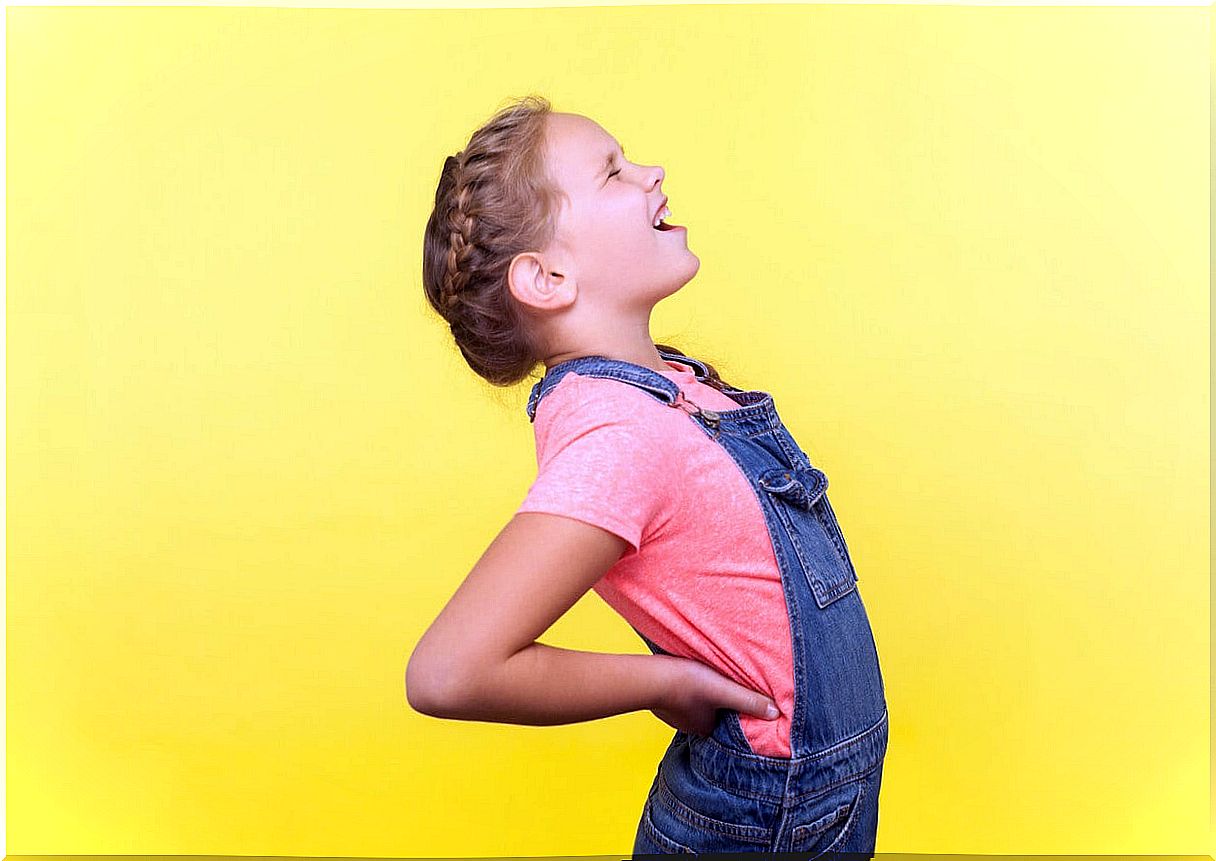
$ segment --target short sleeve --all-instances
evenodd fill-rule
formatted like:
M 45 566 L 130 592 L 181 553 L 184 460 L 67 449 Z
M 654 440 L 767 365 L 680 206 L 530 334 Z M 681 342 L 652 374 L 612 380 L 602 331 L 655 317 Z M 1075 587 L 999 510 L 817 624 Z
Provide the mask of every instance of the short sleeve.
M 653 525 L 661 517 L 671 489 L 670 472 L 665 466 L 660 426 L 638 400 L 639 390 L 616 381 L 576 378 L 568 386 L 565 379 L 542 400 L 536 416 L 538 475 L 516 512 L 540 512 L 566 516 L 604 529 L 625 539 L 636 552 Z

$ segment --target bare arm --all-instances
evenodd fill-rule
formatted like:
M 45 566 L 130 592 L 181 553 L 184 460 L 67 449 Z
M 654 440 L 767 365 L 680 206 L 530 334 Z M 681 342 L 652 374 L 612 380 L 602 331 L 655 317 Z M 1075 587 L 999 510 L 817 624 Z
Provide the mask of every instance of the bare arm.
M 595 653 L 563 649 L 536 642 L 620 557 L 629 544 L 611 532 L 562 516 L 528 512 L 516 514 L 493 541 L 417 645 L 408 663 L 405 680 L 408 701 L 417 711 L 439 717 L 539 725 L 585 721 L 642 709 L 663 710 L 660 716 L 673 725 L 702 731 L 712 726 L 714 705 L 762 714 L 769 698 L 734 683 L 695 661 L 673 656 Z
M 517 514 L 498 534 L 417 645 L 407 668 L 406 683 L 409 702 L 419 711 L 441 717 L 546 725 L 594 719 L 649 707 L 657 703 L 670 680 L 664 677 L 664 662 L 648 659 L 655 656 L 602 654 L 555 648 L 535 641 L 613 565 L 629 545 L 612 533 L 569 518 L 535 513 Z
M 480 686 L 467 689 L 465 695 L 435 716 L 442 717 L 535 725 L 549 725 L 585 721 L 658 706 L 670 688 L 673 666 L 665 656 L 602 653 L 568 650 L 535 643 L 526 647 L 483 678 Z

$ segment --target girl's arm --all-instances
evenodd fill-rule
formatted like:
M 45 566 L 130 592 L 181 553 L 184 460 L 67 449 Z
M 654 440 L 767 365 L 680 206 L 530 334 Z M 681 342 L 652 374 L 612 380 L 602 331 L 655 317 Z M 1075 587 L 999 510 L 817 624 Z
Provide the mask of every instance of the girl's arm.
M 629 545 L 624 539 L 598 527 L 557 515 L 526 512 L 517 514 L 495 538 L 443 610 L 421 639 L 408 662 L 405 681 L 408 702 L 417 711 L 439 717 L 537 725 L 585 721 L 642 709 L 662 710 L 684 728 L 699 731 L 711 726 L 716 706 L 762 715 L 770 699 L 739 685 L 698 662 L 674 656 L 594 653 L 557 648 L 536 642 L 619 558 Z
M 621 537 L 580 521 L 552 514 L 518 513 L 494 539 L 413 651 L 406 672 L 407 699 L 417 711 L 441 717 L 543 725 L 581 721 L 652 707 L 670 681 L 664 678 L 664 662 L 648 660 L 655 656 L 598 654 L 555 648 L 536 642 L 619 558 L 628 545 Z

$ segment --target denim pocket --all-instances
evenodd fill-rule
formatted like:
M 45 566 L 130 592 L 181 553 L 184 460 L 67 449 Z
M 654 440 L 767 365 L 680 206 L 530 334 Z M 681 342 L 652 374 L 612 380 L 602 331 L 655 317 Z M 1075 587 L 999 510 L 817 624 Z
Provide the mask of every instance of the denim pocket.
M 645 805 L 639 828 L 638 838 L 635 842 L 634 854 L 652 854 L 648 851 L 653 848 L 662 853 L 684 854 L 683 853 L 693 854 L 693 850 L 668 837 L 657 829 L 653 821 L 652 815 L 653 797 Z
M 819 499 L 818 512 L 839 554 L 848 567 L 853 576 L 854 580 L 858 580 L 844 537 L 826 493 Z
M 842 534 L 826 495 L 828 480 L 822 471 L 812 466 L 787 469 L 777 468 L 764 471 L 759 477 L 760 486 L 768 493 L 811 588 L 818 606 L 824 608 L 855 589 L 857 577 Z
M 827 795 L 817 799 L 801 813 L 801 823 L 793 828 L 791 852 L 811 853 L 805 861 L 812 861 L 838 849 L 848 840 L 865 799 L 866 779 L 862 777 L 851 781 Z
M 646 810 L 647 835 L 653 838 L 656 845 L 674 847 L 670 851 L 701 853 L 750 853 L 767 851 L 771 846 L 773 835 L 771 827 L 759 823 L 755 818 L 765 816 L 759 811 L 760 803 L 736 796 L 702 780 L 693 772 L 678 768 L 670 775 L 660 774 L 656 791 Z

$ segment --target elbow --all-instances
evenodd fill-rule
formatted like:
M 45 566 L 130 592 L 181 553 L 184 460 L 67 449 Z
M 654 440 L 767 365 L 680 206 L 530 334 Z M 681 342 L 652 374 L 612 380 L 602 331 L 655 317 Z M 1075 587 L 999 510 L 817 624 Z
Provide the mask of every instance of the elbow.
M 416 648 L 407 664 L 404 683 L 407 702 L 412 709 L 422 714 L 440 718 L 460 718 L 461 704 L 466 699 L 467 687 L 453 670 L 451 661 L 441 661 Z

